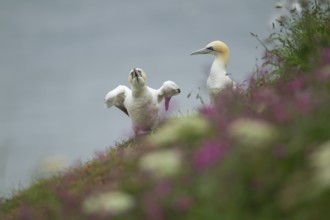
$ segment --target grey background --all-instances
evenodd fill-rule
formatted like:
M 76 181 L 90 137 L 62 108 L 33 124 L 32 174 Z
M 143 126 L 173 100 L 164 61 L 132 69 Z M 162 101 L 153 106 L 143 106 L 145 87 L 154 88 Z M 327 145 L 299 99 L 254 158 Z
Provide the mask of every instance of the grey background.
M 210 64 L 214 58 L 207 55 L 189 56 L 190 52 L 203 47 L 208 43 L 217 39 L 225 41 L 231 47 L 231 55 L 229 70 L 235 80 L 241 82 L 251 74 L 256 64 L 256 58 L 261 56 L 262 48 L 249 32 L 253 32 L 266 37 L 270 31 L 269 20 L 274 10 L 275 0 L 169 0 L 165 1 L 149 0 L 132 1 L 126 0 L 0 0 L 0 169 L 0 195 L 7 195 L 13 188 L 25 186 L 36 176 L 40 165 L 45 159 L 55 157 L 62 158 L 58 162 L 67 166 L 93 158 L 95 152 L 102 151 L 109 146 L 126 139 L 132 135 L 129 118 L 117 109 L 104 109 L 103 100 L 106 93 L 120 84 L 128 85 L 127 76 L 132 67 L 141 67 L 148 74 L 149 86 L 157 88 L 166 80 L 173 80 L 181 87 L 182 95 L 173 98 L 172 113 L 183 113 L 192 111 L 201 105 L 194 97 L 201 86 L 200 93 L 207 102 L 207 97 L 204 86 Z M 186 98 L 189 92 L 193 92 L 192 98 Z

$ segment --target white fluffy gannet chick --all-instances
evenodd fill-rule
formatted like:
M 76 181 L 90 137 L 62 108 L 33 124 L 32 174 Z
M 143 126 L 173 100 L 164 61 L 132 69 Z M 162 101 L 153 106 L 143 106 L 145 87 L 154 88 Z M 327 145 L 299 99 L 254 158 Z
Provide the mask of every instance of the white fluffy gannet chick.
M 151 88 L 146 85 L 147 78 L 146 74 L 142 69 L 138 68 L 134 68 L 129 73 L 128 80 L 131 85 L 131 89 L 125 86 L 120 85 L 106 94 L 105 99 L 105 103 L 108 108 L 115 106 L 121 110 L 125 113 L 130 117 L 135 134 L 137 135 L 149 132 L 156 128 L 159 122 L 160 117 L 159 112 L 160 108 L 160 104 L 164 98 L 165 102 L 165 107 L 166 111 L 168 110 L 171 97 L 176 95 L 180 93 L 180 89 L 174 82 L 170 81 L 165 81 L 161 87 L 157 90 Z
M 206 47 L 199 50 L 193 52 L 191 55 L 204 54 L 214 54 L 215 58 L 211 68 L 209 76 L 207 80 L 207 88 L 211 103 L 213 104 L 215 101 L 217 96 L 225 87 L 229 85 L 235 88 L 237 84 L 229 77 L 226 69 L 229 61 L 229 48 L 224 42 L 220 41 L 214 41 L 209 43 Z

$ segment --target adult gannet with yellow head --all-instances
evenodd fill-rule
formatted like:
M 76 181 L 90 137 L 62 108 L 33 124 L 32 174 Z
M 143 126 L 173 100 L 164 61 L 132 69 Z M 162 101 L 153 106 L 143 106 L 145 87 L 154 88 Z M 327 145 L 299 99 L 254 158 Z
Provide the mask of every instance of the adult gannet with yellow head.
M 160 117 L 159 113 L 160 107 L 160 103 L 165 99 L 165 107 L 166 111 L 168 110 L 171 97 L 176 95 L 180 93 L 180 89 L 174 82 L 170 81 L 165 81 L 161 87 L 157 90 L 151 88 L 146 85 L 147 77 L 146 73 L 142 69 L 138 68 L 133 68 L 130 72 L 128 79 L 131 86 L 131 90 L 127 86 L 120 85 L 106 94 L 105 99 L 105 103 L 108 108 L 115 106 L 121 110 L 125 113 L 130 117 L 135 134 L 137 135 L 149 132 L 155 129 L 159 122 Z
M 209 76 L 207 80 L 207 88 L 211 103 L 214 103 L 218 94 L 226 87 L 229 86 L 236 87 L 236 83 L 230 78 L 227 72 L 227 67 L 229 60 L 229 54 L 230 56 L 229 48 L 224 42 L 220 41 L 214 41 L 209 43 L 206 47 L 196 51 L 195 51 L 190 55 L 205 54 L 211 54 L 215 56 L 215 58 L 211 68 Z

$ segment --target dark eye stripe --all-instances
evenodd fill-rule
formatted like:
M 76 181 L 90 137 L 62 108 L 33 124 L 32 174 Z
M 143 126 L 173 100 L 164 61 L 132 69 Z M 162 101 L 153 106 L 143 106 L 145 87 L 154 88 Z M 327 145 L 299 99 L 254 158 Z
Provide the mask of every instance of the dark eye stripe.
M 206 49 L 214 51 L 214 49 L 211 45 L 210 47 L 207 47 Z

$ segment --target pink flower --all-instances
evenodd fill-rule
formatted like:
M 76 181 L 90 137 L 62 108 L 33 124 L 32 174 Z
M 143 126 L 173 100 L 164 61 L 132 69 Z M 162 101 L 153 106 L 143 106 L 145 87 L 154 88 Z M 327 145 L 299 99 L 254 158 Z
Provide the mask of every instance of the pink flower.
M 174 206 L 175 204 L 175 209 L 179 211 L 186 211 L 190 209 L 192 207 L 193 203 L 192 199 L 188 196 L 182 196 L 176 200 Z
M 329 63 L 330 61 L 330 48 L 324 48 L 322 52 L 322 59 L 323 63 Z
M 296 90 L 301 90 L 304 86 L 304 80 L 301 78 L 297 78 L 295 79 L 289 83 L 289 85 L 293 90 L 298 91 Z
M 214 116 L 216 114 L 216 110 L 212 107 L 214 106 L 207 106 L 205 105 L 201 110 L 201 112 L 204 116 L 209 117 Z
M 160 182 L 156 187 L 155 186 L 154 193 L 161 198 L 165 197 L 172 191 L 172 187 L 170 182 L 166 181 L 164 181 Z
M 265 116 L 269 116 L 271 119 L 275 119 L 277 122 L 282 123 L 288 121 L 291 117 L 286 101 L 286 97 L 282 97 L 273 90 L 272 90 L 268 88 L 264 88 L 255 92 L 253 96 L 254 101 L 258 107 L 256 112 Z
M 160 220 L 164 219 L 164 212 L 161 203 L 162 199 L 169 195 L 169 194 L 172 190 L 172 187 L 170 182 L 166 181 L 163 181 L 156 185 L 154 189 L 146 194 L 144 198 L 144 205 L 146 213 L 148 217 L 148 219 L 156 220 Z
M 287 149 L 284 147 L 286 146 L 280 145 L 278 146 L 277 146 L 273 149 L 273 153 L 275 157 L 281 159 L 286 157 L 287 153 Z
M 325 80 L 325 82 L 329 80 L 330 78 L 330 65 L 324 65 L 323 67 L 319 69 L 316 76 L 318 81 L 324 82 Z
M 296 95 L 295 103 L 296 109 L 300 112 L 305 114 L 309 113 L 312 109 L 312 101 L 311 94 L 308 92 L 303 92 L 305 93 L 300 93 Z
M 32 210 L 27 204 L 21 204 L 18 209 L 18 219 L 25 219 L 30 220 L 28 219 L 33 219 Z
M 194 164 L 197 168 L 198 169 L 203 169 L 213 164 L 218 161 L 225 151 L 226 149 L 226 147 L 215 142 L 211 141 L 207 142 L 201 147 L 203 148 L 198 149 L 194 157 Z

